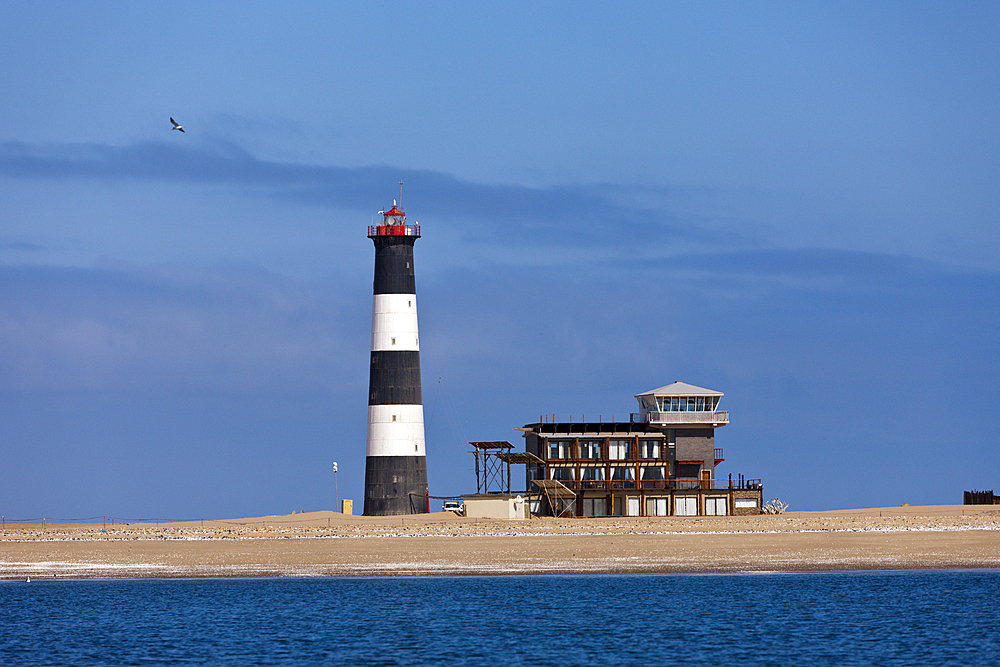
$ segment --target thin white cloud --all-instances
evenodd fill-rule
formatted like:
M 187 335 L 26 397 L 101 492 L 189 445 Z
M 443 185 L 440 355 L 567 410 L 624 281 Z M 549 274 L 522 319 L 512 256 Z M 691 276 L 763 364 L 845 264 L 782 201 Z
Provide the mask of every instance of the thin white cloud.
M 0 305 L 0 382 L 6 391 L 99 390 L 175 391 L 189 389 L 208 389 L 243 392 L 312 390 L 340 386 L 356 373 L 346 370 L 358 365 L 364 370 L 367 317 L 364 303 L 350 304 L 328 287 L 299 283 L 254 270 L 213 270 L 177 267 L 120 270 L 48 268 L 0 268 L 0 280 L 6 295 Z
M 382 193 L 372 193 L 372 183 L 407 182 L 407 199 L 424 216 L 451 221 L 464 239 L 506 247 L 530 241 L 533 245 L 606 248 L 632 245 L 640 238 L 644 244 L 659 244 L 671 239 L 712 245 L 745 243 L 743 236 L 730 232 L 723 235 L 657 207 L 651 210 L 624 202 L 622 187 L 589 183 L 546 188 L 466 182 L 446 173 L 384 165 L 351 168 L 262 160 L 227 140 L 191 146 L 152 142 L 120 146 L 89 144 L 38 145 L 19 142 L 0 143 L 0 178 L 50 181 L 68 179 L 80 180 L 181 182 L 209 187 L 230 186 L 246 195 L 309 205 L 333 206 L 367 211 Z M 656 199 L 679 196 L 675 189 L 665 188 Z

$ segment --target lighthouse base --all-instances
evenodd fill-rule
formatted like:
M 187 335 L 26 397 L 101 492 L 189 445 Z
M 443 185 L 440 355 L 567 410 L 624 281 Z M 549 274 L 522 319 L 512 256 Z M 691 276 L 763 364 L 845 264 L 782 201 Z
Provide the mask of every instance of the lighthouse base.
M 428 513 L 429 509 L 428 486 L 425 456 L 368 456 L 366 460 L 364 516 L 377 516 Z

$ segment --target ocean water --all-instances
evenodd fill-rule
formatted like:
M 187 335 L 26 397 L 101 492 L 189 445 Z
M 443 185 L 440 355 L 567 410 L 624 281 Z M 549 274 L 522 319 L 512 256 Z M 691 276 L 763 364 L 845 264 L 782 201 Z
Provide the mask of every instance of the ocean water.
M 489 665 L 635 665 L 658 664 L 789 665 L 1000 665 L 1000 570 L 976 571 L 844 572 L 715 575 L 542 576 L 107 580 L 0 582 L 0 665 Z

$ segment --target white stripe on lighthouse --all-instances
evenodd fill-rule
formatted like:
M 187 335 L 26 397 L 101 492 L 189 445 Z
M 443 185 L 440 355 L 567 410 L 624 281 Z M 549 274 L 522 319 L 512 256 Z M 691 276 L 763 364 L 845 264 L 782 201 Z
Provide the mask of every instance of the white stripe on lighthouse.
M 396 350 L 419 351 L 418 326 L 416 306 L 416 296 L 412 294 L 376 294 L 373 298 L 372 341 L 371 351 L 391 351 Z
M 422 405 L 369 405 L 368 412 L 367 456 L 425 456 L 423 413 Z

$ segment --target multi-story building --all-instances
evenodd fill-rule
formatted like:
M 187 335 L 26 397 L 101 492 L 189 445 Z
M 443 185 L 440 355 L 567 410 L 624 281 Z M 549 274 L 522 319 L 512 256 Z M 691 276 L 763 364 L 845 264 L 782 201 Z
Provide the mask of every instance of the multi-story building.
M 526 468 L 526 488 L 543 492 L 534 499 L 533 512 L 587 516 L 637 516 L 757 514 L 761 512 L 763 491 L 759 479 L 732 478 L 716 479 L 716 467 L 724 460 L 722 448 L 715 447 L 714 431 L 730 422 L 728 412 L 718 410 L 723 393 L 678 382 L 636 395 L 642 411 L 630 414 L 629 421 L 554 422 L 543 418 L 522 428 L 527 453 L 534 455 Z

